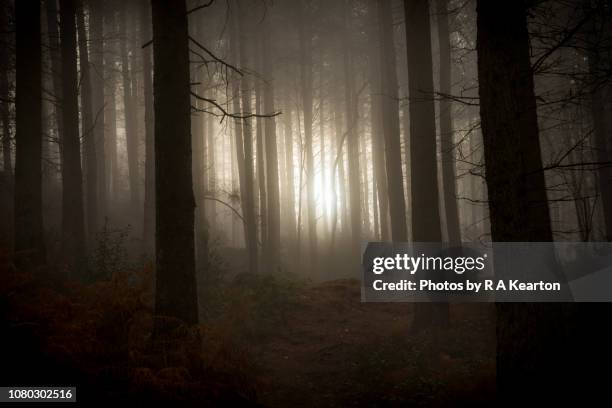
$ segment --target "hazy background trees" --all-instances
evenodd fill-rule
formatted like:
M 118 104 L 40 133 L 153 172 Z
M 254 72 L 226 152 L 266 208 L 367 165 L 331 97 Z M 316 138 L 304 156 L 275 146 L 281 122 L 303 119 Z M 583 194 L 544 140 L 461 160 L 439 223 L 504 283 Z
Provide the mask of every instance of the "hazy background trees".
M 129 257 L 134 263 L 155 265 L 157 313 L 191 323 L 198 322 L 197 282 L 205 281 L 211 254 L 224 258 L 235 276 L 243 272 L 297 275 L 318 281 L 357 275 L 362 241 L 493 241 L 609 240 L 612 233 L 611 159 L 612 108 L 610 86 L 612 35 L 609 1 L 501 1 L 420 0 L 154 1 L 44 0 L 34 6 L 3 0 L 0 10 L 0 118 L 2 122 L 1 243 L 18 254 L 31 254 L 33 262 L 59 265 L 67 277 L 92 280 L 98 276 L 93 256 L 110 230 L 129 230 Z M 449 310 L 444 304 L 416 309 L 415 328 L 449 322 Z M 500 322 L 529 315 L 527 309 L 499 309 Z M 538 310 L 546 320 L 550 311 Z

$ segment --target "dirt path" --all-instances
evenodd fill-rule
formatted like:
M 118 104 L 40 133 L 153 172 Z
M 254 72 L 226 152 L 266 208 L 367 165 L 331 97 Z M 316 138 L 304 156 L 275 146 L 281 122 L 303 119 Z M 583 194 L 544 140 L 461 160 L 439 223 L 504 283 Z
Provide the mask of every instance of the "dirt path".
M 272 338 L 256 347 L 254 351 L 264 372 L 263 385 L 259 397 L 265 406 L 322 406 L 393 405 L 405 403 L 430 402 L 432 396 L 443 402 L 450 392 L 460 391 L 469 401 L 473 392 L 481 393 L 481 388 L 490 391 L 494 380 L 494 331 L 490 323 L 490 308 L 454 308 L 452 314 L 456 323 L 452 329 L 443 333 L 409 336 L 409 328 L 412 317 L 412 305 L 396 303 L 365 304 L 360 302 L 360 288 L 357 280 L 339 280 L 311 286 L 302 291 L 298 307 L 288 312 L 284 324 Z

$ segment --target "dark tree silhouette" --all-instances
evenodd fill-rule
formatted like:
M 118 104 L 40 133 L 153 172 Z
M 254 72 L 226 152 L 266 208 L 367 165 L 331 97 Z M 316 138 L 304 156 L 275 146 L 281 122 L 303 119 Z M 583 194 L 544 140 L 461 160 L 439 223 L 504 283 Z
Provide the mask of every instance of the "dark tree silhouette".
M 252 120 L 251 80 L 248 75 L 243 75 L 240 80 L 240 91 L 243 116 L 242 121 L 242 138 L 244 159 L 238 158 L 244 162 L 244 172 L 243 209 L 246 227 L 245 238 L 249 256 L 249 268 L 251 272 L 257 273 L 259 265 L 258 236 L 258 232 L 255 208 L 253 135 Z M 252 32 L 251 21 L 248 15 L 248 11 L 244 3 L 237 8 L 238 15 L 239 39 L 239 61 L 241 66 L 248 67 L 252 62 L 250 58 L 251 44 L 250 40 Z
M 304 144 L 305 154 L 306 196 L 307 231 L 308 233 L 308 262 L 311 270 L 316 268 L 318 259 L 317 228 L 317 220 L 314 185 L 315 174 L 313 150 L 313 138 L 312 134 L 313 126 L 312 55 L 312 34 L 310 24 L 308 2 L 300 0 L 297 9 L 297 23 L 299 44 L 300 66 L 300 87 L 303 116 Z
M 115 72 L 115 65 L 117 61 L 117 46 L 115 41 L 106 40 L 103 45 L 104 55 L 104 61 L 103 72 L 106 80 L 105 87 L 104 100 L 105 110 L 104 114 L 105 120 L 105 127 L 104 131 L 106 164 L 105 188 L 108 204 L 112 205 L 117 196 L 119 180 L 119 168 L 117 146 L 117 107 L 116 100 L 117 76 Z M 104 14 L 105 36 L 111 37 L 117 35 L 116 2 L 105 3 Z
M 143 232 L 144 253 L 152 258 L 155 251 L 155 168 L 154 127 L 153 87 L 152 68 L 152 47 L 148 46 L 143 49 L 142 62 L 143 60 L 143 80 L 144 94 L 145 164 L 144 207 Z M 151 18 L 150 3 L 147 1 L 142 1 L 140 13 L 141 33 L 141 41 L 144 43 L 150 40 L 151 32 Z
M 358 102 L 355 99 L 359 96 L 355 93 L 353 64 L 354 62 L 350 42 L 350 33 L 352 21 L 352 14 L 349 1 L 343 2 L 343 29 L 342 33 L 343 49 L 343 70 L 345 85 L 346 134 L 347 134 L 346 140 L 348 159 L 348 177 L 350 209 L 351 241 L 351 253 L 357 260 L 362 237 L 361 191 L 360 172 L 359 141 L 359 135 L 357 129 L 358 118 L 357 109 Z
M 527 29 L 527 2 L 517 1 L 492 2 L 479 0 L 477 4 L 477 42 L 480 109 L 483 137 L 492 239 L 499 242 L 548 242 L 553 240 L 541 154 L 533 77 L 529 51 L 529 37 Z M 540 395 L 547 395 L 559 385 L 565 361 L 559 357 L 564 351 L 562 344 L 567 340 L 565 333 L 568 323 L 565 305 L 497 303 L 497 379 L 499 396 L 507 400 L 516 399 L 516 389 L 529 390 Z
M 606 85 L 605 77 L 610 74 L 605 72 L 605 58 L 609 52 L 606 48 L 612 40 L 612 34 L 610 29 L 606 30 L 599 27 L 605 27 L 604 22 L 607 17 L 604 4 L 600 2 L 586 2 L 585 13 L 591 16 L 587 31 L 587 50 L 590 92 L 590 105 L 593 123 L 593 129 L 596 148 L 596 160 L 600 163 L 608 163 L 612 157 L 610 143 L 612 139 L 609 134 L 612 129 L 609 129 L 611 121 L 606 122 L 606 102 L 606 95 L 609 90 L 609 85 Z M 598 169 L 598 180 L 601 197 L 606 240 L 612 241 L 612 172 L 609 165 L 600 165 Z
M 108 214 L 106 181 L 107 171 L 107 165 L 104 134 L 105 126 L 104 87 L 105 86 L 103 53 L 104 33 L 104 25 L 103 21 L 104 11 L 104 3 L 90 0 L 87 3 L 90 14 L 89 25 L 90 29 L 89 44 L 90 53 L 89 58 L 91 64 L 90 75 L 91 80 L 93 125 L 93 136 L 95 148 L 95 160 L 97 165 L 96 172 L 97 195 L 98 205 L 96 209 L 99 218 L 95 221 L 98 225 L 100 217 Z
M 401 242 L 408 240 L 407 229 L 406 212 L 401 161 L 400 134 L 398 103 L 398 90 L 396 66 L 396 55 L 393 40 L 393 22 L 390 2 L 378 0 L 378 14 L 380 29 L 380 61 L 382 81 L 382 94 L 381 98 L 383 117 L 384 148 L 386 171 L 386 181 L 388 192 L 389 210 L 391 222 L 391 236 L 393 241 Z
M 158 330 L 163 330 L 168 318 L 178 319 L 189 324 L 197 323 L 198 319 L 195 267 L 194 238 L 194 199 L 192 177 L 189 56 L 186 6 L 184 1 L 151 0 L 153 33 L 155 142 L 156 218 L 156 281 L 155 312 L 161 318 L 156 321 Z
M 13 170 L 12 166 L 11 145 L 11 128 L 9 106 L 9 74 L 10 66 L 8 48 L 8 41 L 6 39 L 0 46 L 0 99 L 2 102 L 0 105 L 0 118 L 2 122 L 2 138 L 3 160 L 3 171 L 7 176 L 12 174 Z M 4 33 L 9 31 L 8 12 L 8 3 L 2 1 L 0 11 L 0 30 Z
M 42 83 L 41 30 L 40 26 L 41 6 L 39 2 L 30 3 L 16 2 L 15 8 L 16 30 L 16 117 L 15 180 L 14 184 L 15 204 L 14 208 L 15 226 L 15 251 L 18 255 L 27 255 L 28 259 L 36 264 L 45 262 L 45 250 L 42 214 L 42 182 L 41 161 L 42 139 Z
M 436 0 L 437 23 L 440 57 L 439 80 L 439 86 L 441 97 L 439 104 L 440 126 L 440 136 L 442 159 L 442 172 L 444 204 L 448 237 L 450 243 L 461 243 L 461 237 L 457 199 L 456 194 L 455 147 L 453 138 L 452 107 L 452 102 L 448 96 L 452 94 L 451 67 L 451 48 L 450 44 L 448 0 Z
M 74 268 L 80 269 L 84 268 L 86 252 L 84 211 L 83 200 L 83 186 L 79 132 L 77 57 L 77 45 L 75 20 L 76 16 L 76 7 L 75 0 L 60 0 L 60 22 L 62 73 L 62 109 L 63 123 L 62 148 L 63 152 L 62 175 L 62 242 L 65 261 Z
M 62 157 L 62 149 L 61 140 L 63 133 L 62 95 L 62 71 L 60 49 L 60 38 L 58 22 L 58 16 L 57 1 L 50 0 L 45 2 L 46 6 L 46 12 L 47 28 L 49 40 L 49 50 L 51 62 L 51 79 L 53 86 L 53 92 L 55 99 L 53 107 L 56 121 L 56 127 L 58 138 L 60 142 L 60 164 L 63 162 Z
M 127 27 L 130 23 L 129 18 L 129 11 L 132 5 L 128 2 L 124 2 L 121 6 L 121 18 L 119 22 L 120 32 L 120 43 L 121 69 L 123 85 L 123 98 L 125 125 L 126 141 L 128 159 L 129 181 L 130 197 L 133 214 L 138 213 L 140 202 L 140 175 L 138 155 L 138 125 L 136 109 L 137 80 L 134 65 L 135 55 L 129 53 L 128 45 L 130 40 L 127 35 Z
M 98 229 L 97 225 L 98 221 L 98 182 L 97 173 L 98 167 L 97 163 L 96 132 L 94 128 L 95 115 L 93 108 L 91 69 L 89 61 L 89 52 L 87 32 L 85 24 L 85 14 L 82 0 L 77 0 L 77 22 L 80 74 L 81 119 L 82 141 L 84 154 L 85 172 L 86 216 L 89 245 L 93 244 Z
M 294 160 L 293 153 L 294 147 L 292 125 L 292 113 L 291 109 L 286 108 L 281 119 L 283 120 L 283 130 L 285 153 L 284 162 L 285 166 L 284 185 L 282 201 L 285 205 L 284 207 L 285 211 L 284 217 L 285 223 L 284 229 L 289 242 L 289 250 L 292 260 L 297 251 L 295 247 L 297 239 L 296 234 L 295 196 L 294 173 Z M 286 89 L 283 98 L 283 103 L 285 107 L 291 106 L 289 93 Z
M 441 233 L 438 188 L 435 114 L 433 95 L 433 77 L 430 26 L 429 0 L 404 0 L 405 9 L 409 99 L 410 125 L 411 188 L 412 206 L 412 239 L 416 242 L 441 242 Z M 418 303 L 416 309 L 415 320 L 412 327 L 417 330 L 436 324 L 443 325 L 448 324 L 448 306 L 444 304 L 428 304 Z
M 267 192 L 267 205 L 268 215 L 267 238 L 268 252 L 266 255 L 267 263 L 271 271 L 277 270 L 280 256 L 280 202 L 278 159 L 276 128 L 276 118 L 272 116 L 264 118 L 265 129 L 265 144 Z M 263 112 L 269 114 L 275 112 L 274 97 L 275 99 L 273 76 L 273 57 L 271 41 L 273 37 L 270 35 L 271 27 L 270 21 L 264 22 L 262 47 L 263 73 L 267 79 L 263 87 Z

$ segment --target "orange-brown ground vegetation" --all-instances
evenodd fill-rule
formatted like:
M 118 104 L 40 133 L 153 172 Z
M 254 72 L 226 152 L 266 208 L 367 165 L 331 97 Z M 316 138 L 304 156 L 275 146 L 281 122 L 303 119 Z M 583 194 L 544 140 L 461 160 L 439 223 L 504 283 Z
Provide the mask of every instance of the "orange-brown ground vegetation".
M 201 290 L 201 324 L 196 327 L 179 326 L 170 334 L 153 337 L 152 272 L 150 267 L 114 273 L 111 277 L 89 283 L 57 278 L 61 273 L 53 268 L 44 267 L 25 272 L 17 269 L 7 252 L 0 254 L 0 312 L 3 322 L 3 385 L 77 385 L 79 401 L 175 401 L 191 405 L 292 406 L 355 406 L 454 405 L 492 402 L 495 381 L 495 342 L 494 311 L 491 305 L 454 305 L 451 309 L 452 324 L 449 329 L 411 333 L 412 306 L 408 304 L 361 304 L 359 282 L 355 280 L 336 280 L 317 284 L 286 277 L 237 275 Z

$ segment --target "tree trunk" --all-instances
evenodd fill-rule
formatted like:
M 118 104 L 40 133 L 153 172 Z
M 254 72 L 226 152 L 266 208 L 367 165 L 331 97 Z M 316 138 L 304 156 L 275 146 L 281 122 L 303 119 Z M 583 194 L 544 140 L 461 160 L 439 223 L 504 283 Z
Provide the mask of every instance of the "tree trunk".
M 2 152 L 3 166 L 0 175 L 0 186 L 3 194 L 0 198 L 0 211 L 4 214 L 0 222 L 0 239 L 7 249 L 12 249 L 14 238 L 14 226 L 15 222 L 13 214 L 14 199 L 13 190 L 13 166 L 11 142 L 11 131 L 9 77 L 11 69 L 9 57 L 9 41 L 6 34 L 4 40 L 0 47 L 0 101 L 0 119 L 2 122 Z M 9 24 L 9 2 L 0 2 L 0 32 L 7 33 L 11 31 Z
M 605 106 L 605 84 L 601 84 L 601 77 L 606 74 L 601 72 L 602 59 L 598 47 L 599 46 L 598 35 L 595 21 L 593 21 L 589 30 L 589 38 L 588 63 L 591 79 L 590 105 L 593 124 L 593 130 L 596 149 L 596 160 L 601 163 L 605 163 L 609 162 L 611 157 L 608 144 L 610 139 L 609 133 L 611 129 L 607 129 Z M 605 236 L 604 239 L 608 241 L 612 241 L 612 172 L 609 166 L 605 165 L 600 165 L 597 170 L 597 174 L 601 199 L 601 207 L 603 211 L 603 216 Z
M 370 31 L 368 32 L 369 48 L 369 70 L 371 121 L 371 136 L 373 159 L 374 190 L 375 204 L 375 209 L 379 219 L 380 239 L 387 242 L 390 238 L 389 207 L 389 200 L 385 165 L 384 134 L 383 126 L 382 95 L 382 85 L 381 60 L 379 48 L 382 40 L 379 20 L 375 6 L 371 5 L 369 9 L 370 19 Z M 385 58 L 385 67 L 389 62 Z
M 105 127 L 104 84 L 103 40 L 104 36 L 103 20 L 104 12 L 104 7 L 102 3 L 94 0 L 89 0 L 88 4 L 90 12 L 90 58 L 92 69 L 90 73 L 92 94 L 92 109 L 94 121 L 93 136 L 95 147 L 95 158 L 97 166 L 96 172 L 97 184 L 98 215 L 97 224 L 100 220 L 100 216 L 105 216 L 107 212 L 106 168 L 107 164 L 106 160 L 104 131 Z
M 198 322 L 198 305 L 196 287 L 194 241 L 194 199 L 192 179 L 191 136 L 190 132 L 191 120 L 189 57 L 186 5 L 184 1 L 151 0 L 152 12 L 154 76 L 154 109 L 156 204 L 156 313 L 156 327 L 159 332 L 166 328 L 166 323 L 173 323 L 167 319 L 176 319 L 191 325 Z
M 95 137 L 93 112 L 92 111 L 92 93 L 87 35 L 86 30 L 83 4 L 81 0 L 77 0 L 77 8 L 78 44 L 79 50 L 80 76 L 81 118 L 82 140 L 84 153 L 86 197 L 86 204 L 88 241 L 90 245 L 93 243 L 97 229 L 98 206 L 97 187 L 97 171 Z
M 330 251 L 334 251 L 336 236 L 345 235 L 349 231 L 348 198 L 346 182 L 345 159 L 345 138 L 349 136 L 343 132 L 343 120 L 342 107 L 350 102 L 343 99 L 341 86 L 344 73 L 343 56 L 341 50 L 338 50 L 338 55 L 337 68 L 335 74 L 335 81 L 337 85 L 334 113 L 334 120 L 335 146 L 336 156 L 333 170 L 338 173 L 334 178 L 334 201 L 337 202 L 337 210 L 332 217 L 332 235 Z M 340 229 L 338 226 L 338 221 L 340 221 Z
M 440 126 L 440 133 L 444 203 L 448 236 L 449 243 L 461 243 L 461 238 L 458 207 L 456 193 L 455 148 L 454 144 L 452 118 L 452 104 L 451 99 L 444 96 L 452 94 L 451 83 L 451 55 L 447 0 L 436 0 L 440 59 L 439 76 L 439 88 L 442 95 L 439 104 Z
M 320 201 L 321 205 L 320 228 L 318 228 L 320 240 L 326 241 L 328 233 L 328 223 L 329 211 L 325 197 L 327 190 L 327 179 L 325 139 L 325 93 L 326 89 L 325 78 L 325 50 L 323 46 L 325 39 L 322 38 L 320 43 L 319 82 L 319 107 L 318 111 L 319 119 L 319 147 L 320 179 Z
M 105 190 L 107 199 L 110 204 L 117 196 L 117 188 L 119 176 L 119 171 L 117 155 L 117 126 L 116 103 L 116 81 L 115 68 L 117 49 L 114 40 L 105 40 L 103 48 L 104 52 L 104 56 L 105 96 L 104 94 L 105 112 L 105 128 L 104 133 L 105 144 L 104 148 L 106 153 L 107 161 L 105 178 L 106 182 Z M 116 20 L 114 3 L 105 4 L 104 15 L 104 21 L 108 36 L 115 36 L 117 33 Z
M 54 97 L 54 114 L 56 122 L 57 135 L 59 143 L 60 163 L 60 167 L 63 162 L 62 153 L 62 145 L 61 140 L 63 132 L 62 97 L 62 85 L 61 76 L 62 70 L 60 56 L 60 50 L 57 1 L 49 0 L 44 3 L 46 3 L 46 9 L 47 27 L 49 39 L 49 51 L 51 62 L 52 81 Z M 2 105 L 8 107 L 9 105 Z
M 401 152 L 398 97 L 398 88 L 396 66 L 396 58 L 393 35 L 393 23 L 391 6 L 390 2 L 383 0 L 378 0 L 378 12 L 380 31 L 380 65 L 383 69 L 381 73 L 382 77 L 382 91 L 380 99 L 382 105 L 385 165 L 386 182 L 388 193 L 389 210 L 391 223 L 391 237 L 393 241 L 398 242 L 407 241 L 407 224 L 401 156 Z
M 207 195 L 212 196 L 216 196 L 216 168 L 214 123 L 213 118 L 209 118 L 206 122 L 207 127 L 206 132 L 207 141 L 206 158 L 208 166 L 207 167 L 207 174 L 208 178 L 207 183 L 207 189 L 203 192 Z M 216 229 L 217 215 L 216 209 L 217 203 L 214 201 L 210 201 L 208 207 L 208 215 L 207 220 L 209 231 L 209 236 Z M 215 94 L 213 93 L 212 98 L 215 99 Z
M 344 5 L 343 50 L 343 67 L 345 84 L 346 118 L 346 139 L 348 162 L 348 170 L 351 236 L 351 255 L 357 260 L 360 248 L 362 232 L 361 205 L 361 194 L 359 152 L 359 136 L 356 130 L 358 118 L 356 113 L 357 109 L 357 104 L 354 85 L 353 59 L 349 35 L 351 27 L 351 4 L 349 0 L 345 0 Z
M 246 234 L 245 239 L 249 257 L 249 268 L 252 273 L 257 273 L 258 269 L 258 239 L 257 226 L 255 214 L 254 189 L 253 142 L 252 121 L 248 116 L 252 113 L 250 83 L 248 74 L 241 77 L 241 89 L 242 111 L 247 118 L 242 120 L 242 132 L 244 159 L 244 184 L 243 209 L 246 226 Z M 249 35 L 252 31 L 248 25 L 247 12 L 244 5 L 239 9 L 240 31 L 239 52 L 240 65 L 243 67 L 248 67 L 250 63 L 248 52 L 250 51 Z
M 268 264 L 272 272 L 275 272 L 278 268 L 280 252 L 280 219 L 278 153 L 277 148 L 276 121 L 275 117 L 265 118 L 265 140 L 267 189 L 268 229 L 267 239 L 268 247 Z M 274 75 L 272 63 L 270 26 L 270 23 L 266 21 L 263 36 L 263 75 L 268 80 L 264 83 L 263 92 L 263 109 L 266 114 L 271 114 L 275 111 L 274 96 Z
M 41 167 L 42 131 L 42 83 L 41 30 L 40 23 L 41 11 L 39 2 L 27 3 L 17 1 L 15 5 L 16 33 L 16 124 L 15 177 L 14 191 L 15 197 L 15 239 L 14 243 L 16 254 L 34 264 L 45 263 L 45 250 L 42 213 L 42 174 Z
M 492 2 L 480 0 L 477 4 L 477 42 L 480 110 L 486 168 L 486 181 L 488 189 L 492 239 L 501 242 L 509 241 L 546 242 L 553 241 L 541 155 L 533 77 L 530 60 L 526 2 L 519 1 Z M 547 399 L 553 395 L 561 384 L 555 380 L 565 375 L 566 350 L 562 330 L 567 325 L 564 306 L 552 304 L 520 304 L 498 303 L 497 308 L 497 373 L 498 393 L 503 400 L 516 399 L 516 389 Z M 555 389 L 547 389 L 550 384 Z
M 311 272 L 315 271 L 317 267 L 317 230 L 316 209 L 314 185 L 315 172 L 314 165 L 312 132 L 313 122 L 312 70 L 312 36 L 309 16 L 305 16 L 306 12 L 303 0 L 299 0 L 298 13 L 298 25 L 300 64 L 300 83 L 304 121 L 304 138 L 306 182 L 308 238 L 309 256 L 309 267 Z
M 83 185 L 79 133 L 78 94 L 77 59 L 77 44 L 75 20 L 76 16 L 76 7 L 75 0 L 60 0 L 60 26 L 61 34 L 63 121 L 64 131 L 62 138 L 63 151 L 62 180 L 63 185 L 62 204 L 62 243 L 65 260 L 72 269 L 80 269 L 85 267 L 86 246 L 85 241 L 85 228 L 83 198 Z
M 205 164 L 206 148 L 205 144 L 206 136 L 205 131 L 206 129 L 205 112 L 195 112 L 192 117 L 191 124 L 192 171 L 193 177 L 193 189 L 195 196 L 195 246 L 196 266 L 199 271 L 203 267 L 208 264 L 208 228 L 206 220 L 206 210 L 207 204 L 204 196 L 206 188 L 206 168 Z M 193 71 L 191 82 L 194 90 L 198 95 L 204 87 L 199 85 L 202 80 L 202 75 L 196 70 Z M 204 109 L 203 101 L 195 100 L 193 103 L 197 109 Z M 196 31 L 200 27 L 196 26 Z M 197 33 L 194 34 L 197 39 Z
M 283 121 L 284 127 L 285 157 L 285 186 L 283 200 L 285 204 L 286 213 L 284 217 L 286 224 L 287 238 L 289 259 L 295 259 L 296 251 L 296 227 L 295 200 L 294 169 L 294 161 L 293 152 L 294 148 L 292 126 L 292 117 L 291 102 L 289 92 L 286 91 L 284 97 Z M 289 88 L 289 83 L 286 87 Z
M 120 22 L 120 49 L 122 70 L 125 129 L 125 133 L 127 149 L 129 178 L 130 200 L 133 214 L 139 213 L 138 208 L 140 201 L 140 179 L 138 157 L 138 133 L 136 111 L 136 92 L 134 67 L 130 67 L 130 58 L 128 54 L 128 40 L 126 32 L 128 23 L 128 13 L 129 5 L 126 3 L 121 6 L 122 18 Z
M 479 93 L 482 100 L 480 106 L 486 167 L 486 176 L 492 225 L 492 234 L 495 241 L 552 241 L 552 237 L 545 183 L 542 165 L 532 73 L 530 64 L 525 5 L 520 2 L 505 1 L 503 7 L 493 7 L 483 1 L 478 2 L 478 64 L 480 85 Z
M 246 206 L 245 202 L 246 198 L 245 163 L 243 134 L 242 123 L 242 119 L 234 118 L 234 145 L 236 152 L 236 161 L 238 173 L 240 203 L 242 208 L 243 218 L 242 222 L 245 244 L 248 248 L 247 238 L 249 234 L 249 227 L 244 217 L 246 213 Z M 240 47 L 238 39 L 239 33 L 239 29 L 238 25 L 239 21 L 238 10 L 231 16 L 230 44 L 231 50 L 231 59 L 233 64 L 239 64 Z M 232 101 L 233 111 L 237 113 L 240 112 L 240 81 L 235 77 L 232 82 Z
M 410 148 L 412 212 L 412 232 L 414 242 L 441 242 L 441 233 L 438 194 L 435 112 L 433 96 L 433 74 L 428 0 L 405 0 L 406 37 L 407 49 L 410 124 Z M 435 304 L 417 303 L 415 310 L 415 318 L 412 329 L 418 330 L 431 326 L 444 326 L 448 324 L 448 304 Z
M 143 49 L 143 76 L 144 96 L 145 147 L 145 182 L 143 232 L 144 252 L 148 257 L 152 257 L 155 252 L 155 171 L 154 120 L 152 64 L 152 47 L 148 46 Z M 141 40 L 144 44 L 151 39 L 151 22 L 150 3 L 143 1 L 141 7 Z
M 369 181 L 367 165 L 368 162 L 366 153 L 367 147 L 364 129 L 363 131 L 365 121 L 357 121 L 356 133 L 358 136 L 358 144 L 360 159 L 360 163 L 364 163 L 360 167 L 360 177 L 361 213 L 362 226 L 363 230 L 362 235 L 363 239 L 370 240 L 371 230 L 371 220 L 369 208 Z M 356 102 L 355 117 L 360 117 L 360 107 L 362 104 L 356 97 Z
M 234 119 L 230 131 L 230 161 L 231 193 L 232 201 L 237 202 L 242 195 L 240 192 L 240 182 L 239 165 L 237 160 L 241 151 L 238 147 L 237 143 L 238 137 L 238 131 L 241 131 L 240 126 L 240 122 L 238 119 Z M 231 221 L 231 231 L 232 245 L 236 247 L 238 246 L 239 236 L 239 221 L 235 215 L 230 213 Z M 239 111 L 239 99 L 238 83 L 234 79 L 231 91 L 232 99 L 232 103 L 234 111 Z M 232 55 L 234 50 L 235 41 L 230 34 L 230 47 Z M 243 231 L 245 227 L 244 223 L 241 219 L 240 221 Z M 230 31 L 234 32 L 233 26 Z
M 258 117 L 256 123 L 256 154 L 257 174 L 256 178 L 259 189 L 259 217 L 261 229 L 260 232 L 261 235 L 262 249 L 264 267 L 267 268 L 269 260 L 268 235 L 267 226 L 268 228 L 267 189 L 267 177 L 265 169 L 266 165 L 264 133 L 264 117 Z M 258 115 L 262 115 L 263 93 L 261 81 L 257 80 L 254 85 L 256 113 Z M 262 72 L 261 45 L 261 35 L 257 34 L 255 40 L 255 51 L 254 55 L 255 59 L 255 68 L 258 72 Z

